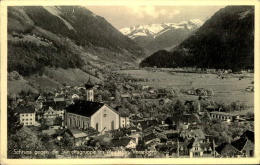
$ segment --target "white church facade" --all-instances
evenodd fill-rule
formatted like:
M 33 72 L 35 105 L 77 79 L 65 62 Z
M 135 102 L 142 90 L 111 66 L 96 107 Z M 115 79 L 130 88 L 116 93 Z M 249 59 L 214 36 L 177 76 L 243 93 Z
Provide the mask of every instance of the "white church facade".
M 94 94 L 93 85 L 89 82 L 85 85 L 86 87 L 87 99 L 85 100 L 77 100 L 77 101 L 66 108 L 65 121 L 65 126 L 68 128 L 76 128 L 83 129 L 83 130 L 88 128 L 91 127 L 97 130 L 98 132 L 103 133 L 110 130 L 113 130 L 129 126 L 129 118 L 125 116 L 120 116 L 118 112 L 104 103 L 94 102 Z

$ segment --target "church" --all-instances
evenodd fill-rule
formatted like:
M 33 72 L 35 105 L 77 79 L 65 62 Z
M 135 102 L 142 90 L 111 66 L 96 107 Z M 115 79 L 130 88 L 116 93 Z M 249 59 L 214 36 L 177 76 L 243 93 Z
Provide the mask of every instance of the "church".
M 67 107 L 66 106 L 65 121 L 65 126 L 68 128 L 76 128 L 83 129 L 83 130 L 88 128 L 91 127 L 97 130 L 98 132 L 103 133 L 107 131 L 121 128 L 130 126 L 129 125 L 129 118 L 125 116 L 120 116 L 120 115 L 117 111 L 105 104 L 104 103 L 94 102 L 94 85 L 90 82 L 90 78 L 89 81 L 85 84 L 86 92 L 87 95 L 86 100 L 79 100 Z

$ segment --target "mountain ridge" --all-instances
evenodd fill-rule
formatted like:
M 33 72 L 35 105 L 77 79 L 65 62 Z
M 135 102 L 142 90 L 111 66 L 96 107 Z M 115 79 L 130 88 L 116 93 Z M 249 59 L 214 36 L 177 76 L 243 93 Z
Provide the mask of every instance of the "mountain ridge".
M 193 34 L 168 53 L 157 52 L 145 59 L 140 64 L 141 67 L 147 66 L 168 67 L 194 67 L 205 68 L 228 69 L 237 70 L 249 68 L 254 69 L 254 7 L 250 6 L 228 6 L 221 9 L 217 12 L 208 20 Z M 160 58 L 160 63 L 155 62 Z
M 204 22 L 198 19 L 191 19 L 193 20 L 178 22 L 180 23 L 165 23 L 157 24 L 141 25 L 133 26 L 128 28 L 124 28 L 120 29 L 120 32 L 127 36 L 139 44 L 145 51 L 147 56 L 161 49 L 169 50 L 168 49 L 168 48 L 172 48 L 179 44 L 179 43 L 185 39 L 199 28 Z
M 64 72 L 64 75 L 69 75 L 77 72 L 88 77 L 90 74 L 98 79 L 104 71 L 104 66 L 111 66 L 120 67 L 124 62 L 128 62 L 134 65 L 143 57 L 143 49 L 139 47 L 136 43 L 121 33 L 102 17 L 100 17 L 84 7 L 76 6 L 19 6 L 8 7 L 8 73 L 16 71 L 24 77 L 23 83 L 27 83 L 26 87 L 32 79 L 37 81 L 41 79 L 36 76 L 43 76 L 43 79 L 49 79 L 46 81 L 53 82 L 55 78 L 55 83 L 61 85 L 65 82 L 58 78 L 48 73 L 60 69 L 60 73 Z M 79 76 L 69 83 L 74 85 L 78 82 Z M 75 70 L 68 73 L 67 69 Z M 39 84 L 41 82 L 36 82 L 31 85 Z M 52 68 L 51 70 L 47 68 Z

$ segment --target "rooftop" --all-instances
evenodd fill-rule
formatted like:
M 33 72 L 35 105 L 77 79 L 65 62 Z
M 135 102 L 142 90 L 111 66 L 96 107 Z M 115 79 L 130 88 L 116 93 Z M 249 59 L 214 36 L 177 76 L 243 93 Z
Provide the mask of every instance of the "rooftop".
M 66 102 L 64 101 L 45 101 L 44 103 L 43 101 L 43 106 L 45 109 L 49 109 L 47 108 L 51 107 L 55 110 L 61 110 L 65 109 L 66 105 Z
M 15 110 L 16 112 L 21 113 L 34 113 L 35 112 L 35 108 L 33 106 L 29 105 L 23 106 L 21 105 L 15 108 Z
M 80 100 L 76 102 L 77 103 L 72 104 L 69 106 L 65 108 L 67 112 L 73 113 L 84 116 L 89 117 L 90 117 L 96 112 L 103 106 L 104 106 L 104 103 L 92 102 L 90 101 Z
M 133 138 L 125 137 L 123 138 L 117 139 L 113 139 L 111 142 L 112 145 L 115 146 L 127 146 L 132 139 Z
M 76 128 L 69 128 L 68 131 L 72 134 L 74 138 L 87 137 L 88 135 L 84 132 Z

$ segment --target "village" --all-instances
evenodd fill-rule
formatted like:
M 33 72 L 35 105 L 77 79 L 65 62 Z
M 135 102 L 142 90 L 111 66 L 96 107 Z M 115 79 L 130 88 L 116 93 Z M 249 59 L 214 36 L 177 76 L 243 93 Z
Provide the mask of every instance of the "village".
M 136 79 L 129 78 L 129 76 L 116 73 L 111 73 L 108 80 L 102 83 L 93 83 L 90 76 L 88 82 L 80 86 L 69 86 L 65 84 L 63 87 L 52 92 L 44 92 L 37 94 L 33 94 L 29 92 L 22 92 L 19 94 L 8 98 L 9 104 L 9 108 L 18 114 L 18 120 L 31 134 L 35 134 L 42 145 L 41 151 L 46 154 L 29 155 L 32 157 L 79 158 L 143 158 L 166 157 L 170 158 L 195 157 L 254 157 L 254 114 L 239 115 L 230 111 L 226 113 L 225 107 L 210 100 L 214 92 L 208 89 L 191 89 L 184 91 L 179 91 L 165 88 L 159 89 L 146 85 L 139 85 L 135 83 Z M 195 100 L 180 100 L 176 95 L 181 92 L 198 98 Z M 233 103 L 230 107 L 233 111 L 237 110 L 242 111 L 247 108 L 245 104 L 238 105 Z M 28 155 L 23 155 L 15 154 L 15 156 L 28 157 Z M 16 151 L 20 149 L 19 146 Z

